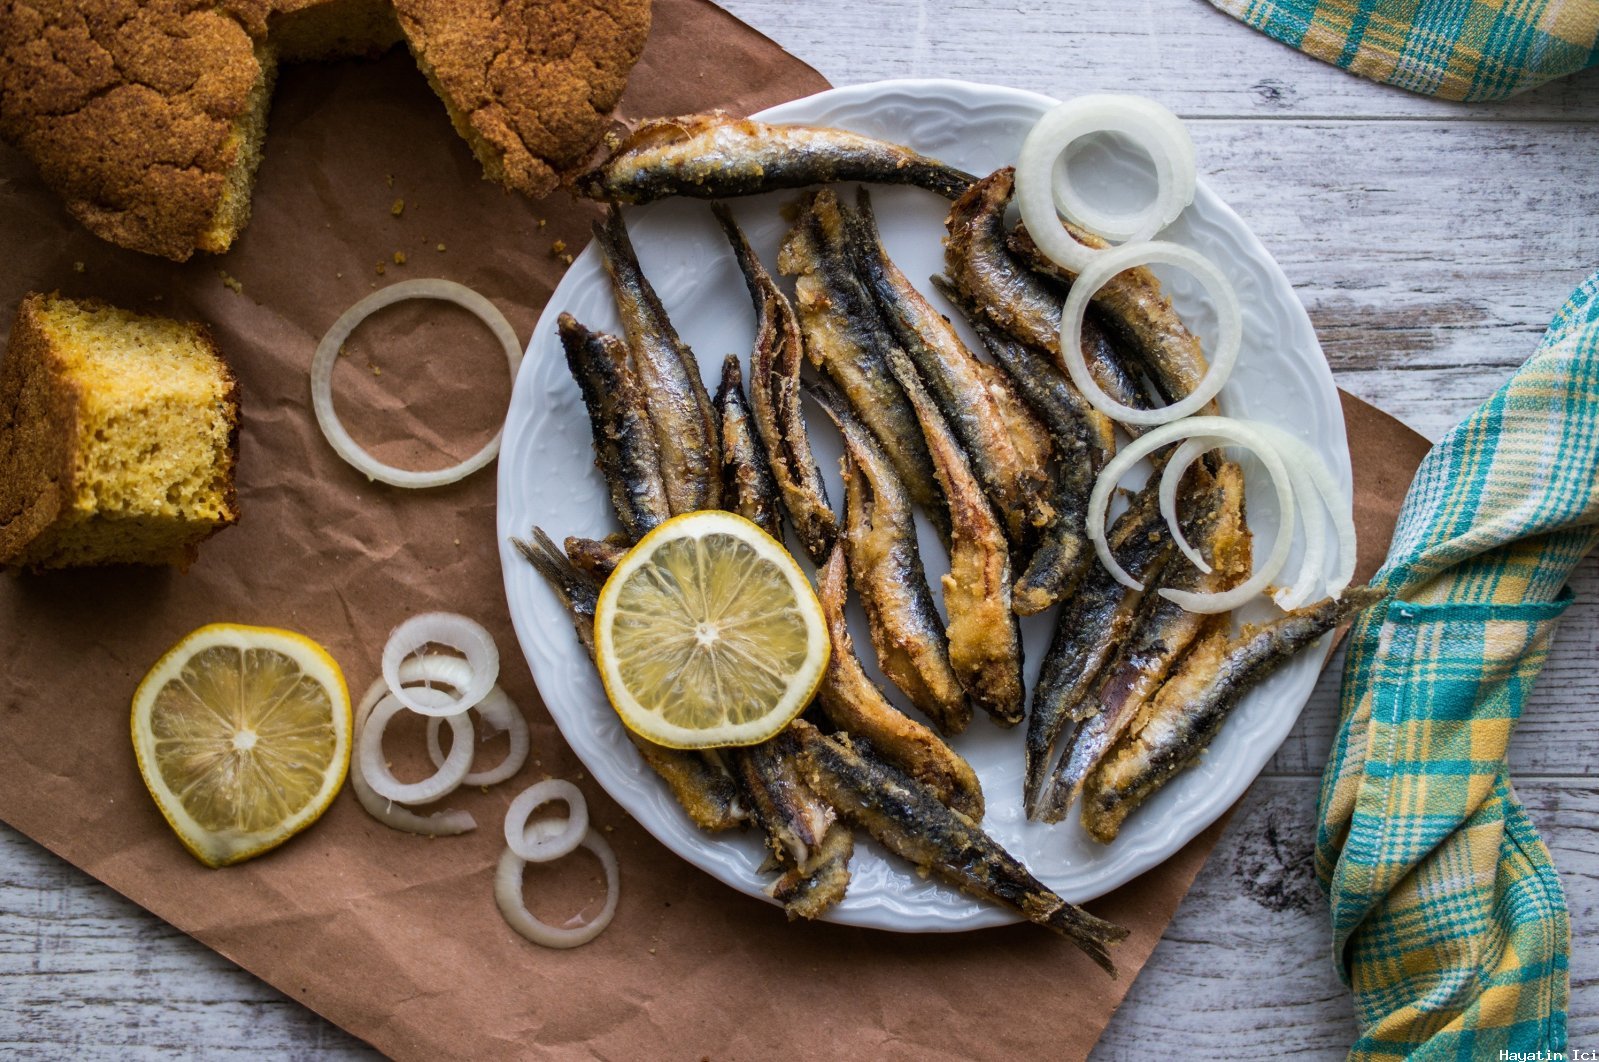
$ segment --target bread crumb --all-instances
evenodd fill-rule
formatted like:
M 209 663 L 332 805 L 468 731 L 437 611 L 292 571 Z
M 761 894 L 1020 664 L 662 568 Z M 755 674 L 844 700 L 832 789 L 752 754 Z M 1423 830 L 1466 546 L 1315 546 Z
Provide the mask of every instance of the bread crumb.
M 385 275 L 386 271 L 386 265 L 381 261 L 376 264 L 376 273 L 379 275 Z
M 386 176 L 387 187 L 393 188 L 394 184 L 394 178 L 392 174 Z
M 405 253 L 399 250 L 396 250 L 393 255 L 394 264 L 399 265 L 404 265 L 407 259 Z
M 84 262 L 80 260 L 81 261 L 74 261 L 72 269 L 73 268 L 74 272 L 81 274 L 86 271 L 86 266 Z
M 574 260 L 572 254 L 563 254 L 559 256 L 559 260 L 565 265 L 570 266 Z
M 369 366 L 374 377 L 382 377 L 382 371 L 380 367 L 374 364 L 369 363 Z
M 436 250 L 441 253 L 446 252 L 446 243 L 441 242 L 436 245 Z
M 453 542 L 456 547 L 460 546 L 461 542 L 459 538 L 454 538 Z
M 541 218 L 537 220 L 537 228 L 541 230 L 545 228 L 547 223 L 546 219 Z
M 397 218 L 403 215 L 405 208 L 405 200 L 402 198 L 397 198 L 391 206 L 390 212 L 392 216 Z
M 657 953 L 657 950 L 654 946 L 649 949 L 649 954 L 653 955 Z
M 560 239 L 556 239 L 551 246 L 551 254 L 558 257 L 566 251 L 566 245 L 564 240 Z
M 224 270 L 219 269 L 219 274 L 222 284 L 236 294 L 243 294 L 243 284 L 237 279 L 233 277 Z

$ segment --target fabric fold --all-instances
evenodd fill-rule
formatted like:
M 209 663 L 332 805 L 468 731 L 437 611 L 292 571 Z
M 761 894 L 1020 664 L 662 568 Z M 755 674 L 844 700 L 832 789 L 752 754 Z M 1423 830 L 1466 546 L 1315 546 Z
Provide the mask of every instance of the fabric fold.
M 1331 902 L 1336 966 L 1354 993 L 1363 1032 L 1350 1057 L 1497 1057 L 1499 1051 L 1564 1050 L 1570 929 L 1563 892 L 1549 855 L 1514 792 L 1505 761 L 1513 727 L 1548 653 L 1558 618 L 1570 603 L 1568 575 L 1599 540 L 1599 276 L 1596 272 L 1558 313 L 1537 352 L 1492 398 L 1446 436 L 1424 460 L 1406 499 L 1387 561 L 1372 580 L 1389 598 L 1360 617 L 1351 632 L 1342 693 L 1340 729 L 1322 783 L 1316 869 Z

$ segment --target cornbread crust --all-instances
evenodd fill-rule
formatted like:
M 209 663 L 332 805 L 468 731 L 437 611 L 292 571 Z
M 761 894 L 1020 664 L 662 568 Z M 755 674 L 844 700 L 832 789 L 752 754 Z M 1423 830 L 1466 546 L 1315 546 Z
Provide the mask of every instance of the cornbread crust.
M 239 385 L 206 327 L 128 313 L 96 299 L 71 300 L 30 292 L 20 305 L 0 368 L 0 566 L 46 568 L 92 563 L 188 564 L 196 557 L 199 543 L 239 519 L 238 498 L 234 478 L 239 446 Z M 212 496 L 212 513 L 161 513 L 136 508 L 112 512 L 97 504 L 89 466 L 103 446 L 87 432 L 96 422 L 85 418 L 93 403 L 67 356 L 54 342 L 45 318 L 60 306 L 70 312 L 107 313 L 176 330 L 204 357 L 222 385 L 218 401 L 227 431 L 226 445 L 209 467 L 186 470 L 206 473 L 201 489 Z M 114 454 L 135 473 L 148 466 L 149 454 Z M 153 384 L 153 401 L 162 398 L 158 381 Z
M 250 145 L 234 134 L 256 101 L 263 109 L 272 74 L 271 55 L 256 48 L 266 29 L 267 0 L 79 0 L 73 3 L 49 3 L 44 0 L 0 0 L 0 133 L 23 149 L 66 201 L 67 210 L 93 232 L 113 243 L 182 261 L 197 248 L 224 250 L 236 229 L 213 232 L 230 173 Z
M 581 162 L 606 129 L 607 117 L 620 98 L 630 72 L 643 49 L 650 25 L 650 0 L 394 0 L 401 28 L 421 69 L 444 102 L 457 131 L 468 141 L 489 179 L 533 197 L 545 195 L 558 186 L 563 172 Z

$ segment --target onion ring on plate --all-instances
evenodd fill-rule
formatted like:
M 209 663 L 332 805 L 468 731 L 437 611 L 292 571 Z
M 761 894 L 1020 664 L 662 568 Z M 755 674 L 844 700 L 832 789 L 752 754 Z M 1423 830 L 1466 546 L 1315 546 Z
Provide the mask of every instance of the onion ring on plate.
M 578 843 L 593 853 L 600 862 L 606 877 L 606 899 L 600 912 L 588 922 L 576 927 L 553 927 L 539 920 L 529 912 L 522 898 L 522 874 L 527 862 L 510 849 L 504 851 L 496 869 L 494 890 L 496 902 L 504 918 L 513 930 L 531 942 L 546 947 L 563 949 L 577 947 L 594 939 L 609 925 L 616 911 L 619 898 L 619 867 L 614 851 L 601 835 L 590 828 Z M 538 823 L 532 828 L 533 840 L 538 841 L 548 824 Z
M 1324 462 L 1303 440 L 1274 425 L 1259 424 L 1259 428 L 1282 452 L 1290 469 L 1298 468 L 1320 498 L 1323 508 L 1334 525 L 1339 555 L 1337 564 L 1326 585 L 1327 594 L 1336 601 L 1352 580 L 1357 559 L 1356 531 L 1352 514 Z M 1307 531 L 1307 569 L 1310 565 L 1309 556 L 1313 522 L 1307 513 L 1303 518 Z M 1318 557 L 1315 574 L 1319 574 L 1322 563 Z
M 1176 506 L 1176 496 L 1181 480 L 1188 469 L 1202 454 L 1226 444 L 1223 440 L 1196 437 L 1185 440 L 1167 460 L 1159 486 L 1159 509 L 1172 535 L 1174 543 L 1187 559 L 1201 572 L 1209 574 L 1213 569 L 1200 552 L 1191 546 L 1183 533 Z
M 1047 112 L 1030 130 L 1017 157 L 1015 181 L 1016 200 L 1024 225 L 1042 252 L 1065 269 L 1079 273 L 1101 252 L 1077 242 L 1060 223 L 1060 215 L 1111 241 L 1133 243 L 1149 240 L 1174 220 L 1193 200 L 1197 185 L 1194 146 L 1180 119 L 1155 101 L 1131 95 L 1094 94 L 1066 101 Z M 1156 169 L 1157 193 L 1149 205 L 1130 215 L 1111 215 L 1089 205 L 1067 178 L 1056 182 L 1055 165 L 1072 142 L 1097 132 L 1115 132 L 1130 138 L 1148 154 Z
M 394 628 L 382 654 L 382 672 L 394 697 L 406 707 L 419 714 L 433 716 L 449 716 L 461 713 L 486 697 L 497 681 L 500 661 L 494 639 L 483 626 L 466 617 L 451 613 L 431 612 L 413 616 Z M 401 663 L 430 644 L 444 645 L 462 651 L 471 670 L 470 681 L 451 698 L 418 697 L 418 689 L 404 685 L 400 671 Z
M 1194 249 L 1170 242 L 1148 242 L 1120 246 L 1099 253 L 1080 272 L 1070 288 L 1062 310 L 1061 336 L 1061 359 L 1074 383 L 1094 408 L 1121 424 L 1152 426 L 1166 424 L 1191 415 L 1207 404 L 1222 388 L 1237 362 L 1242 340 L 1242 315 L 1237 294 L 1231 283 L 1215 264 Z M 1185 269 L 1203 284 L 1215 307 L 1220 334 L 1205 374 L 1189 395 L 1169 405 L 1150 409 L 1139 409 L 1123 404 L 1106 395 L 1089 372 L 1082 351 L 1082 328 L 1089 301 L 1106 283 L 1123 270 L 1159 262 Z
M 377 310 L 408 299 L 432 299 L 453 302 L 477 316 L 494 334 L 505 350 L 513 384 L 524 352 L 508 320 L 488 299 L 470 288 L 449 280 L 430 278 L 401 281 L 366 296 L 341 314 L 320 341 L 311 363 L 310 376 L 314 413 L 325 438 L 342 459 L 370 478 L 396 487 L 421 488 L 441 486 L 458 481 L 488 465 L 498 455 L 503 428 L 473 457 L 448 468 L 424 471 L 406 470 L 380 462 L 354 440 L 337 416 L 334 406 L 332 380 L 338 352 L 356 326 Z
M 495 731 L 508 733 L 510 747 L 505 757 L 498 765 L 480 772 L 468 772 L 461 784 L 469 786 L 490 786 L 509 779 L 526 763 L 530 750 L 530 733 L 525 719 L 515 704 L 497 684 L 484 699 L 469 710 L 477 711 L 481 719 Z M 443 717 L 430 717 L 427 726 L 427 744 L 430 757 L 436 767 L 442 767 L 445 761 L 440 739 Z
M 519 795 L 508 808 L 504 826 L 508 848 L 520 859 L 529 862 L 546 862 L 566 856 L 581 843 L 588 829 L 588 812 L 583 794 L 571 783 L 561 779 L 547 779 L 532 786 Z M 528 837 L 528 820 L 534 810 L 551 801 L 565 802 L 568 808 L 568 816 L 557 831 L 552 829 L 532 838 Z
M 351 758 L 348 778 L 359 803 L 373 818 L 394 829 L 426 836 L 448 836 L 461 834 L 476 829 L 475 819 L 470 812 L 456 809 L 446 809 L 424 816 L 379 796 L 367 782 L 361 769 L 359 755 Z M 358 739 L 373 708 L 388 691 L 387 683 L 380 677 L 370 686 L 354 713 L 353 729 Z
M 371 709 L 356 743 L 360 766 L 368 784 L 379 795 L 401 803 L 418 804 L 438 799 L 458 788 L 471 766 L 474 731 L 469 719 L 463 711 L 449 716 L 455 743 L 447 760 L 432 776 L 415 783 L 402 783 L 395 779 L 383 758 L 381 745 L 383 733 L 396 714 L 407 708 L 390 688 Z M 418 687 L 408 691 L 426 700 L 437 697 L 440 702 L 450 702 L 449 696 L 441 691 Z
M 1158 593 L 1189 611 L 1202 614 L 1215 614 L 1230 611 L 1261 593 L 1284 566 L 1292 546 L 1295 511 L 1294 491 L 1285 464 L 1272 442 L 1258 432 L 1253 424 L 1228 417 L 1192 417 L 1180 422 L 1158 426 L 1121 449 L 1101 470 L 1090 496 L 1086 524 L 1099 560 L 1120 584 L 1136 590 L 1145 589 L 1116 562 L 1106 539 L 1105 523 L 1110 496 L 1118 481 L 1136 462 L 1162 446 L 1191 437 L 1223 439 L 1251 450 L 1259 457 L 1274 482 L 1279 505 L 1279 526 L 1273 548 L 1266 561 L 1243 583 L 1231 590 L 1210 594 L 1162 588 Z

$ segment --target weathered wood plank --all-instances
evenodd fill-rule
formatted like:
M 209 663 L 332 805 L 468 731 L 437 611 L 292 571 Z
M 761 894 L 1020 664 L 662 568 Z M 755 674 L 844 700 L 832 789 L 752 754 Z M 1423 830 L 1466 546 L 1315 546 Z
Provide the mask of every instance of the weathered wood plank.
M 1126 1001 L 1112 1021 L 1093 1058 L 1107 1060 L 1149 1058 L 1152 1048 L 1171 1057 L 1222 1058 L 1271 1057 L 1284 1050 L 1317 1058 L 1341 1058 L 1357 1032 L 1351 1001 L 1331 966 L 1327 908 L 1311 871 L 1317 785 L 1306 778 L 1267 778 L 1254 785 Z M 1579 943 L 1599 932 L 1594 876 L 1599 866 L 1599 833 L 1592 824 L 1599 809 L 1599 787 L 1590 782 L 1538 781 L 1517 788 L 1550 846 L 1569 896 L 1574 940 L 1569 1034 L 1574 1047 L 1591 1043 L 1599 1032 L 1599 955 Z
M 1157 0 L 1053 6 L 973 0 L 905 0 L 868 4 L 844 0 L 811 0 L 800 8 L 787 0 L 727 0 L 724 6 L 841 85 L 897 77 L 949 77 L 998 82 L 1055 95 L 1126 90 L 1151 95 L 1184 116 L 1222 116 L 1298 120 L 1321 117 L 1423 117 L 1439 120 L 1594 120 L 1599 117 L 1599 70 L 1591 70 L 1499 104 L 1469 106 L 1433 100 L 1354 77 L 1269 39 L 1198 0 Z

